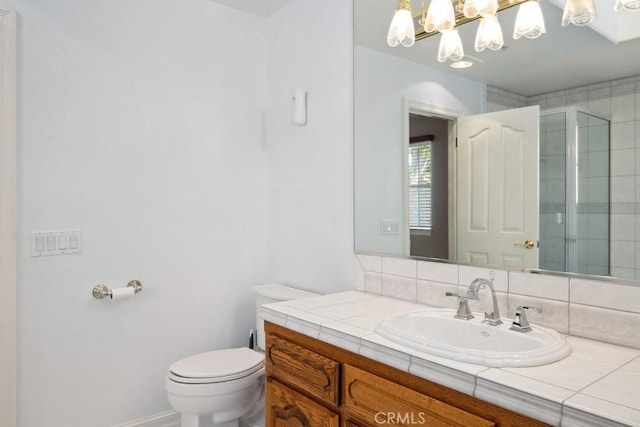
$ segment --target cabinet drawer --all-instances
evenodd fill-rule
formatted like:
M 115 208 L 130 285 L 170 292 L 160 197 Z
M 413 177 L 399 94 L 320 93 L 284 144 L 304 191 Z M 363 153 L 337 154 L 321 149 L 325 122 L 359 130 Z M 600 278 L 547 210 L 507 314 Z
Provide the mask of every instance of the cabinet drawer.
M 494 422 L 480 417 L 410 389 L 349 365 L 344 365 L 344 371 L 345 407 L 348 412 L 368 425 L 409 426 L 422 425 L 432 427 L 490 427 L 495 426 Z
M 339 415 L 297 392 L 289 388 L 275 380 L 269 378 L 266 388 L 266 427 L 279 426 L 329 427 L 339 427 Z
M 304 391 L 308 394 L 336 407 L 339 405 L 339 392 L 340 366 L 339 362 L 302 347 L 279 336 L 271 334 L 267 340 L 267 347 L 265 360 L 266 364 L 266 374 L 279 379 Z

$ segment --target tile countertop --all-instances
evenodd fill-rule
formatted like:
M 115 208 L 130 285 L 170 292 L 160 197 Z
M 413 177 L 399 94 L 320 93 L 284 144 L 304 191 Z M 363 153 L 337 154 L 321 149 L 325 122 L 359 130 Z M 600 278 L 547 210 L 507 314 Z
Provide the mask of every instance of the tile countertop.
M 573 348 L 572 354 L 563 360 L 543 366 L 520 368 L 493 368 L 437 357 L 393 343 L 374 332 L 376 325 L 390 315 L 429 307 L 358 291 L 348 291 L 303 299 L 268 304 L 261 307 L 260 316 L 269 321 L 432 381 L 553 425 L 565 427 L 608 426 L 640 426 L 640 350 L 571 336 L 567 337 Z

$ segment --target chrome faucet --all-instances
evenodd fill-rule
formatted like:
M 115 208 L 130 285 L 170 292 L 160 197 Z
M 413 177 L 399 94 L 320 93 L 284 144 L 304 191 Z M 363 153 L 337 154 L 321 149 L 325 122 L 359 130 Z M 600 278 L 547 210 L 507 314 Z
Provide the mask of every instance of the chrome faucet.
M 530 309 L 535 309 L 539 314 L 543 311 L 541 307 L 537 307 L 529 306 L 518 305 L 516 308 L 514 318 L 510 330 L 527 333 L 533 330 L 529 324 L 526 314 L 525 310 Z
M 496 294 L 493 284 L 493 280 L 490 280 L 482 278 L 478 278 L 472 281 L 468 289 L 466 299 L 479 300 L 479 290 L 483 287 L 488 287 L 491 293 L 493 306 L 493 311 L 490 313 L 485 312 L 485 314 L 483 322 L 486 322 L 490 325 L 498 325 L 502 323 L 500 317 Z

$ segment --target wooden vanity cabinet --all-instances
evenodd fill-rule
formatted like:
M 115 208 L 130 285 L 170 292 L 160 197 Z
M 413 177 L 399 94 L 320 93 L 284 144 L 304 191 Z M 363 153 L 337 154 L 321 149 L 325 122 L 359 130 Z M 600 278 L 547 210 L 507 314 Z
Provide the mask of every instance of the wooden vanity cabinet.
M 448 426 L 471 427 L 507 427 L 546 426 L 540 422 L 386 365 L 269 322 L 265 322 L 266 347 L 265 354 L 266 378 L 266 426 L 311 427 L 427 426 L 432 427 Z
M 275 379 L 270 378 L 267 380 L 266 395 L 266 425 L 268 426 L 307 427 L 339 427 L 339 415 L 300 393 L 284 385 Z

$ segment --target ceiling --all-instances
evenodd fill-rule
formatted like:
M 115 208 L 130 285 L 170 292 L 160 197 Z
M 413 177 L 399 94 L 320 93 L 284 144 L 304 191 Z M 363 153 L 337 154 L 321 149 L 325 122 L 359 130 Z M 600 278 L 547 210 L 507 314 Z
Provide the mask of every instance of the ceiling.
M 483 82 L 508 91 L 529 96 L 552 92 L 558 90 L 640 75 L 640 12 L 635 13 L 626 11 L 613 12 L 613 0 L 595 0 L 598 16 L 589 26 L 579 27 L 572 25 L 565 27 L 560 26 L 563 0 L 541 0 L 540 4 L 545 20 L 547 33 L 535 40 L 523 38 L 515 41 L 511 36 L 518 7 L 510 8 L 500 13 L 498 17 L 504 32 L 505 48 L 496 52 L 488 50 L 479 53 L 472 50 L 479 20 L 461 26 L 459 30 L 465 50 L 466 58 L 473 61 L 474 65 L 467 69 L 451 69 L 447 63 L 438 63 L 436 59 L 440 36 L 434 36 L 419 41 L 411 48 L 397 47 L 392 49 L 386 45 L 386 36 L 397 0 L 354 0 L 354 39 L 356 44 Z M 262 16 L 268 16 L 296 0 L 211 0 L 218 3 Z M 418 0 L 411 0 L 415 11 L 419 6 Z
M 212 0 L 214 2 L 262 16 L 268 16 L 296 0 Z
M 488 50 L 479 53 L 472 49 L 479 20 L 460 26 L 459 32 L 462 39 L 466 57 L 475 63 L 470 69 L 451 69 L 447 63 L 438 63 L 436 59 L 440 35 L 434 36 L 416 42 L 413 47 L 407 48 L 400 46 L 393 48 L 386 46 L 386 36 L 395 6 L 395 0 L 354 0 L 355 10 L 355 43 L 366 47 L 473 79 L 516 93 L 529 96 L 627 77 L 640 75 L 640 12 L 636 13 L 625 11 L 613 12 L 612 0 L 596 0 L 598 15 L 591 26 L 579 27 L 572 25 L 561 27 L 562 9 L 551 2 L 560 0 L 541 1 L 540 5 L 545 19 L 547 33 L 534 40 L 523 38 L 516 40 L 512 39 L 513 24 L 518 8 L 514 7 L 501 12 L 498 17 L 502 27 L 506 47 L 496 52 Z M 419 1 L 412 0 L 414 11 L 419 7 Z M 617 44 L 611 40 L 619 40 Z

